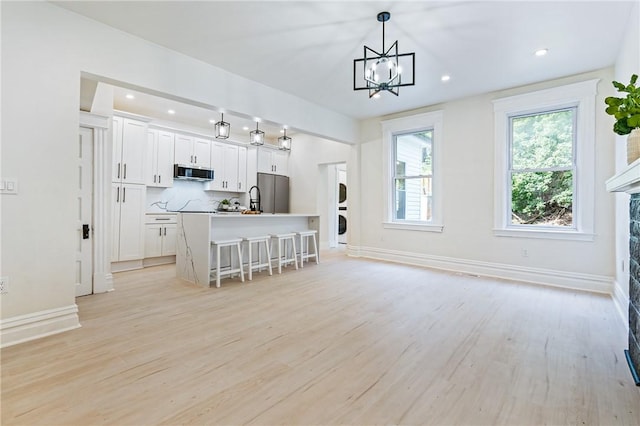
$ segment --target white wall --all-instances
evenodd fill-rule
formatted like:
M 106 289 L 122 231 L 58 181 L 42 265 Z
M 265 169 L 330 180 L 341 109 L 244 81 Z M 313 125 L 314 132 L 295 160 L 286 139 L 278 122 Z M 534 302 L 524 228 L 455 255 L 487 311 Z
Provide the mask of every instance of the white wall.
M 596 154 L 597 162 L 595 194 L 595 241 L 585 242 L 497 237 L 493 235 L 494 141 L 493 100 L 499 98 L 589 79 L 600 78 L 596 105 L 603 105 L 604 97 L 609 95 L 612 70 L 608 69 L 568 78 L 482 95 L 369 121 L 365 125 L 360 159 L 361 175 L 360 221 L 362 231 L 353 253 L 402 261 L 447 267 L 509 277 L 524 276 L 534 280 L 549 280 L 549 284 L 581 287 L 579 274 L 588 274 L 587 281 L 594 281 L 593 288 L 603 291 L 610 290 L 614 275 L 613 196 L 605 191 L 605 182 L 613 173 L 614 138 L 610 130 L 610 120 L 603 108 L 597 108 L 596 127 Z M 438 165 L 443 172 L 444 210 L 444 231 L 440 233 L 421 232 L 383 228 L 383 202 L 381 120 L 425 112 L 433 110 L 444 110 L 443 164 Z M 526 249 L 529 257 L 522 257 L 522 249 Z
M 325 247 L 328 243 L 328 213 L 329 191 L 334 189 L 329 187 L 327 164 L 347 163 L 353 146 L 308 135 L 299 134 L 294 137 L 289 161 L 290 187 L 290 209 L 292 213 L 310 213 L 320 215 L 319 244 Z M 331 207 L 335 209 L 335 204 Z
M 629 271 L 629 195 L 625 193 L 616 193 L 615 198 L 615 286 L 614 299 L 626 324 L 628 324 Z M 628 18 L 624 39 L 615 64 L 614 80 L 627 84 L 632 74 L 640 74 L 640 3 L 636 3 L 634 9 Z M 616 150 L 615 157 L 615 164 L 616 174 L 627 168 L 626 151 L 626 136 L 616 136 L 615 145 Z
M 275 122 L 285 122 L 294 128 L 338 140 L 357 141 L 358 124 L 353 120 L 295 97 L 248 80 L 87 19 L 46 2 L 1 2 L 2 67 L 2 176 L 18 178 L 20 194 L 16 196 L 2 196 L 2 275 L 10 278 L 10 293 L 1 296 L 2 320 L 75 305 L 74 280 L 76 187 L 75 151 L 77 142 L 81 72 L 103 77 L 112 82 L 122 82 L 133 88 L 143 88 L 178 99 L 186 99 L 215 107 L 222 107 Z

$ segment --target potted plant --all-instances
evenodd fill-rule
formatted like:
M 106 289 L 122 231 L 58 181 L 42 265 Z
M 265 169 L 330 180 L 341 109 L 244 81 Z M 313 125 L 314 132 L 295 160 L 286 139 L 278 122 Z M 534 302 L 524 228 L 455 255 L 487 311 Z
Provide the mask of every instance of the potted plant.
M 612 82 L 614 87 L 621 93 L 626 93 L 625 97 L 608 97 L 604 100 L 607 106 L 606 113 L 613 116 L 616 120 L 613 128 L 614 132 L 620 135 L 629 135 L 627 139 L 627 162 L 630 164 L 640 157 L 640 87 L 636 87 L 636 83 L 638 79 L 638 74 L 633 74 L 628 85 L 615 81 Z
M 228 210 L 230 206 L 230 201 L 227 199 L 222 199 L 224 200 L 220 201 L 220 205 L 219 206 L 221 210 Z

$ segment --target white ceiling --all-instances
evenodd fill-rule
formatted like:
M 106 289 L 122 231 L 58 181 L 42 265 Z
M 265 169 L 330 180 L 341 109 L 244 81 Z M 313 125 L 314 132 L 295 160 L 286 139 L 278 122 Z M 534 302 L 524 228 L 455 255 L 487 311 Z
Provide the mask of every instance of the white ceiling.
M 633 1 L 384 1 L 338 1 L 63 1 L 55 3 L 65 8 L 237 74 L 300 97 L 355 118 L 374 117 L 463 97 L 565 76 L 610 66 L 614 63 Z M 400 53 L 416 52 L 416 86 L 401 88 L 399 98 L 387 92 L 379 99 L 369 99 L 367 91 L 353 91 L 353 59 L 363 57 L 363 45 L 381 50 L 382 26 L 375 17 L 382 10 L 391 11 L 391 19 L 386 25 L 387 45 L 398 39 Z M 540 48 L 550 49 L 548 55 L 538 58 L 533 53 Z M 451 75 L 450 82 L 440 82 L 443 74 Z

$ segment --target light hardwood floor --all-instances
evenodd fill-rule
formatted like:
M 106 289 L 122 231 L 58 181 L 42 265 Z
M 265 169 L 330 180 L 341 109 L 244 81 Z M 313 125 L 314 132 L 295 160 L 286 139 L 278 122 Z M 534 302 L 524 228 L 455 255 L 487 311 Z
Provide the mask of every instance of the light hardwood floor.
M 381 262 L 347 258 L 341 253 L 324 253 L 321 265 L 310 264 L 297 272 L 289 267 L 280 275 L 257 274 L 253 282 L 223 281 L 221 289 L 205 289 L 175 280 L 173 265 L 116 274 L 115 292 L 78 298 L 82 328 L 2 350 L 2 424 L 88 425 L 197 424 L 536 424 L 640 425 L 640 388 L 635 387 L 623 356 L 627 337 L 610 298 L 604 296 L 493 280 Z

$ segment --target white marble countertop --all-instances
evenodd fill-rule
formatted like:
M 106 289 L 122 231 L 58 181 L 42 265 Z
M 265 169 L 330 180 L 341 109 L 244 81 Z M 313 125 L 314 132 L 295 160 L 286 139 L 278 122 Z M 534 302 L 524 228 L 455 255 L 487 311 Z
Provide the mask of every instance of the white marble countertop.
M 215 213 L 203 212 L 193 212 L 183 213 L 177 212 L 183 214 L 197 214 L 195 215 L 207 214 L 214 218 L 235 218 L 239 217 L 246 218 L 262 218 L 289 217 L 313 217 L 320 216 L 317 214 L 297 214 L 279 213 L 273 214 L 269 213 L 253 214 L 242 214 L 239 212 L 219 212 Z

